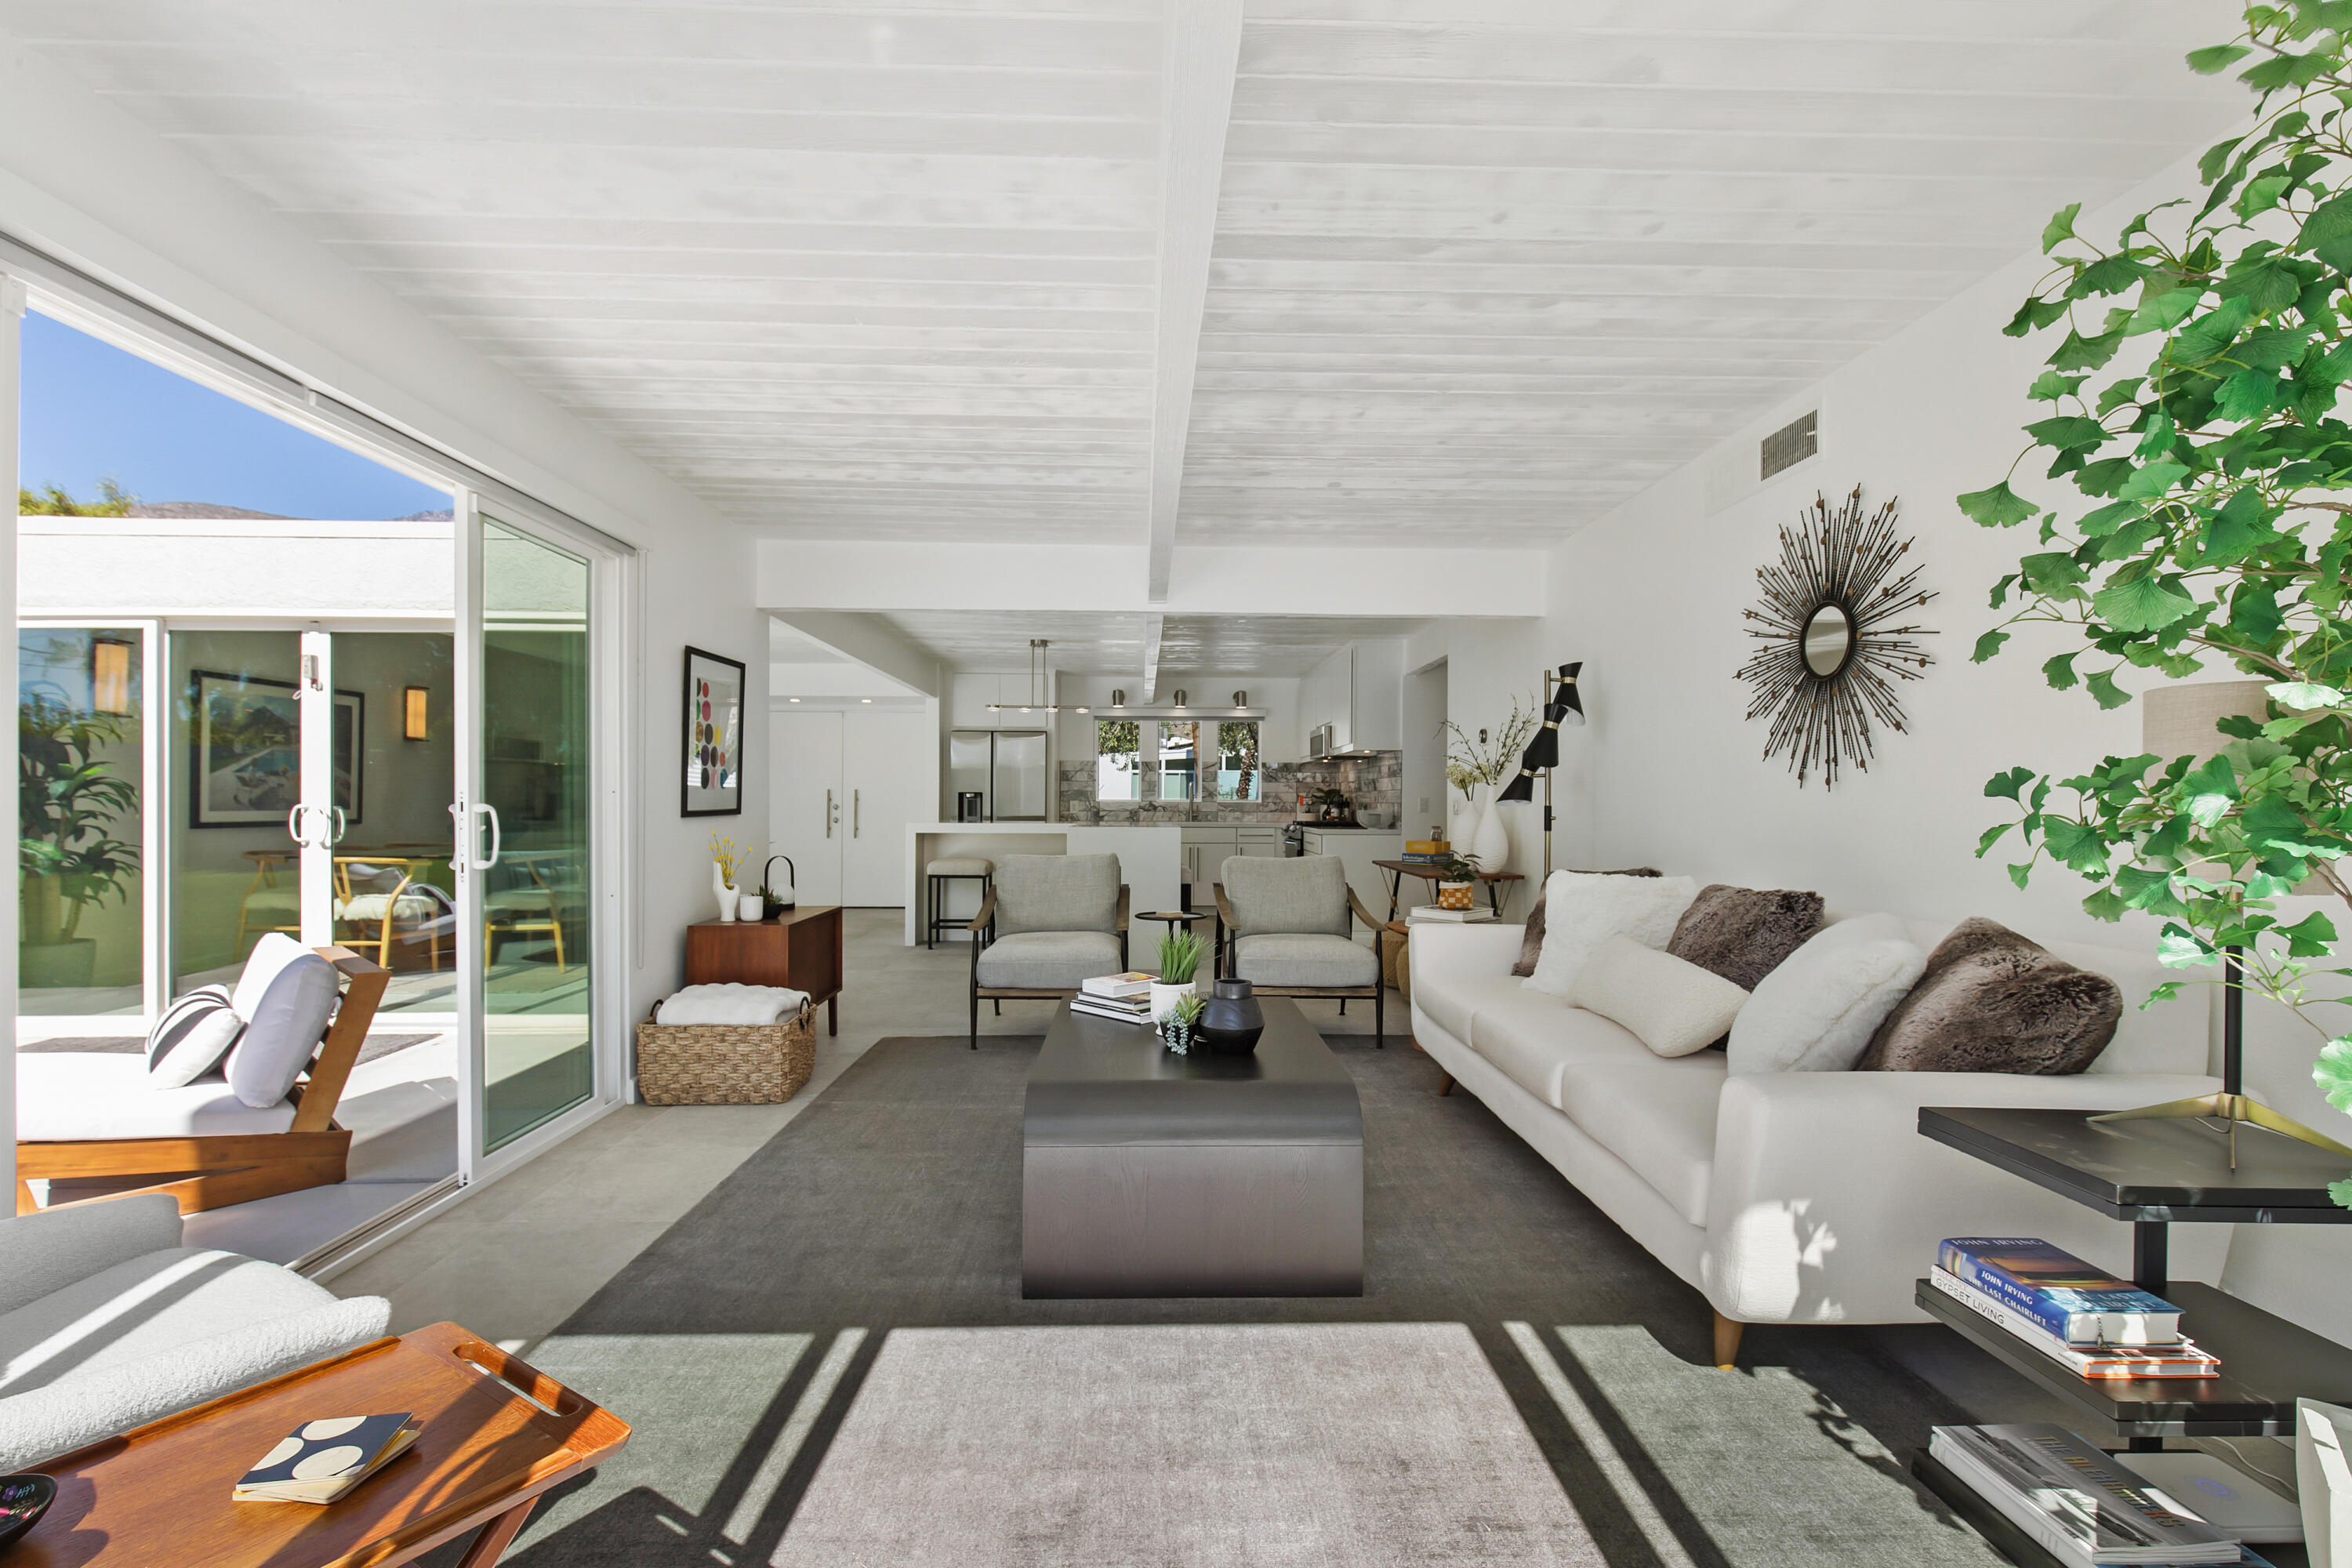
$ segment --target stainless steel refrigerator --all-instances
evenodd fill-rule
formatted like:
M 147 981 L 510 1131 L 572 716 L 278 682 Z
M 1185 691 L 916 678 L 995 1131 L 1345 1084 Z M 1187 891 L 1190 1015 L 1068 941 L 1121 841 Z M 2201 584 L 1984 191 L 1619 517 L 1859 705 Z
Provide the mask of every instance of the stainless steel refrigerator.
M 982 795 L 982 821 L 1046 821 L 1049 798 L 1048 738 L 1045 731 L 957 730 L 950 732 L 949 799 L 970 791 Z

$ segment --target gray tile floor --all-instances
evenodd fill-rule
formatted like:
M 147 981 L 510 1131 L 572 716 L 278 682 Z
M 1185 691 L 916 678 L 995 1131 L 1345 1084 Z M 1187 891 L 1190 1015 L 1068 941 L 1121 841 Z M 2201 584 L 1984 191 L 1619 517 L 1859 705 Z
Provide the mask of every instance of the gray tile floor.
M 845 915 L 845 982 L 838 1037 L 819 1031 L 816 1068 L 811 1085 L 785 1106 L 622 1108 L 523 1168 L 326 1283 L 341 1295 L 383 1295 L 391 1300 L 394 1332 L 450 1319 L 511 1349 L 526 1347 L 549 1332 L 795 1115 L 877 1040 L 892 1036 L 954 1034 L 966 1027 L 969 954 L 961 943 L 929 950 L 901 946 L 902 915 L 897 909 L 865 909 Z M 1014 1002 L 998 1017 L 983 1007 L 983 1033 L 1038 1034 L 1050 1010 L 1047 1004 Z M 1334 1003 L 1302 1003 L 1326 1033 L 1370 1033 L 1367 1005 L 1353 1003 L 1343 1019 Z M 1393 993 L 1388 1000 L 1392 1048 L 1408 1048 L 1409 1015 Z

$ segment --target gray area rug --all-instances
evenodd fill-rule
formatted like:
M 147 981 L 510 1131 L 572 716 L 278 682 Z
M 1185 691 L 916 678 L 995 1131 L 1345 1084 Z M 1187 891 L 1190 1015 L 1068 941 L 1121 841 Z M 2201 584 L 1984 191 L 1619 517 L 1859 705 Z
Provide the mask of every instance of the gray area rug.
M 1532 1443 L 1605 1562 L 1621 1568 L 1776 1568 L 1788 1563 L 1990 1566 L 2003 1560 L 1905 1478 L 1899 1459 L 1937 1422 L 1972 1419 L 1883 1354 L 1871 1331 L 1750 1329 L 1739 1373 L 1710 1366 L 1707 1307 L 1467 1095 L 1436 1098 L 1437 1068 L 1421 1053 L 1339 1036 L 1331 1042 L 1360 1086 L 1366 1128 L 1366 1295 L 1332 1299 L 1024 1301 L 1018 1291 L 1022 1085 L 1037 1040 L 984 1037 L 976 1054 L 958 1037 L 883 1040 L 529 1356 L 634 1423 L 630 1449 L 550 1500 L 505 1561 L 528 1567 L 840 1563 L 1210 1563 L 1280 1561 L 1197 1536 L 1137 1533 L 1107 1559 L 1090 1513 L 1022 1538 L 1016 1555 L 992 1557 L 944 1528 L 921 1542 L 848 1539 L 890 1520 L 950 1523 L 956 1488 L 992 1487 L 1007 1510 L 1073 1492 L 1071 1478 L 1106 1441 L 1178 1443 L 1202 1424 L 1240 1431 L 1257 1404 L 1207 1376 L 1198 1404 L 1141 1433 L 1105 1434 L 1099 1414 L 1140 1407 L 1148 1385 L 1130 1371 L 1099 1371 L 1111 1396 L 1097 1407 L 1045 1399 L 1076 1367 L 1101 1366 L 1093 1332 L 1040 1335 L 1026 1343 L 1066 1343 L 1069 1366 L 1045 1380 L 1019 1336 L 962 1342 L 970 1387 L 925 1402 L 896 1370 L 905 1330 L 1192 1324 L 1460 1325 L 1507 1403 L 1495 1443 Z M 1285 1420 L 1332 1422 L 1324 1453 L 1388 1455 L 1388 1488 L 1424 1542 L 1481 1529 L 1486 1496 L 1454 1497 L 1420 1462 L 1399 1463 L 1390 1428 L 1437 1409 L 1412 1358 L 1373 1354 L 1339 1381 L 1284 1378 L 1268 1388 Z M 1316 1560 L 1385 1564 L 1377 1542 Z M 1578 1562 L 1579 1542 L 1546 1539 L 1560 1561 Z M 971 1436 L 986 1413 L 1005 1415 L 984 1443 Z M 1352 1499 L 1342 1468 L 1324 1464 L 1328 1485 Z M 1162 1474 L 1151 1508 L 1181 1486 Z M 968 1464 L 942 1458 L 962 1434 Z

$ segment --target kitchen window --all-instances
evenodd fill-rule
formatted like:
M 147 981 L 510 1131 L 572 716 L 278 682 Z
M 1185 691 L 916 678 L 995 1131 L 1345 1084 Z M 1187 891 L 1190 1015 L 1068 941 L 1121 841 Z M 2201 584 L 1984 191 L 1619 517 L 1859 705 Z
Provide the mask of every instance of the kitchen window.
M 1215 723 L 1216 770 L 1216 798 L 1250 802 L 1262 798 L 1262 769 L 1259 752 L 1260 725 L 1250 721 L 1225 721 Z
M 1195 783 L 1198 777 L 1198 721 L 1163 721 L 1155 724 L 1157 744 L 1152 771 L 1157 783 L 1151 797 L 1164 801 L 1183 801 L 1194 798 Z
M 1096 724 L 1097 794 L 1100 801 L 1134 802 L 1140 798 L 1143 761 L 1141 752 L 1143 724 L 1137 721 L 1098 720 Z
M 1097 798 L 1102 802 L 1183 801 L 1197 797 L 1207 800 L 1255 801 L 1262 798 L 1263 770 L 1259 752 L 1260 725 L 1251 721 L 1097 720 L 1096 723 Z

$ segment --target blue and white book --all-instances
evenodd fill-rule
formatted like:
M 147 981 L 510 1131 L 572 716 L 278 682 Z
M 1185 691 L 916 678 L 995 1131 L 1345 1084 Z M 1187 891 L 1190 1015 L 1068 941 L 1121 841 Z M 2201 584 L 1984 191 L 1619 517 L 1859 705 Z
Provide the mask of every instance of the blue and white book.
M 1991 1298 L 2036 1321 L 2055 1336 L 2072 1344 L 2160 1345 L 2179 1342 L 2181 1310 L 2161 1298 L 2109 1275 L 2038 1237 L 1958 1237 L 1943 1240 L 1938 1248 L 1937 1265 Z

